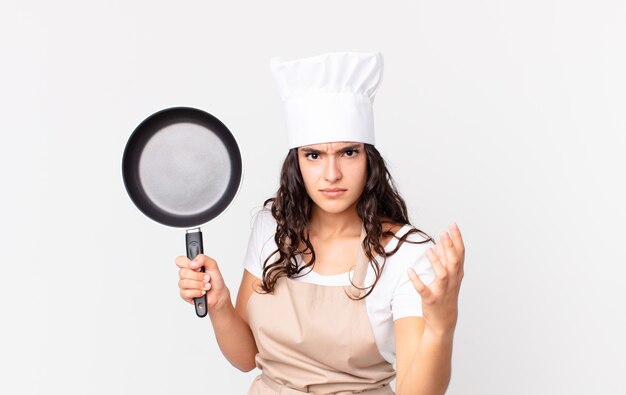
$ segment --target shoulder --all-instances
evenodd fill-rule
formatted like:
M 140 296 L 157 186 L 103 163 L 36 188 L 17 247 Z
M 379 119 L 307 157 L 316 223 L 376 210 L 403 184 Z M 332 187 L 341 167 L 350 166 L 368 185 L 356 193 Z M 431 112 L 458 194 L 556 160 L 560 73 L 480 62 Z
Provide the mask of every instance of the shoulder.
M 430 236 L 426 233 L 410 224 L 398 223 L 391 220 L 385 217 L 381 217 L 381 221 L 383 233 L 391 231 L 395 236 L 388 236 L 391 238 L 403 238 L 413 243 L 402 243 L 403 247 L 405 244 L 422 243 L 425 245 L 430 243 Z
M 426 253 L 427 248 L 434 245 L 430 235 L 410 224 L 393 224 L 390 229 L 395 235 L 386 249 L 389 252 L 396 251 L 392 255 L 387 257 L 387 262 L 392 271 L 399 275 L 405 273 L 406 269 L 411 266 L 422 265 L 427 262 Z
M 262 273 L 263 265 L 268 256 L 270 256 L 276 248 L 274 240 L 276 229 L 276 223 L 272 215 L 271 210 L 267 207 L 256 207 L 250 214 L 250 235 L 247 248 L 246 255 L 244 259 L 244 267 L 251 273 L 258 278 L 262 278 Z
M 260 208 L 257 207 L 255 212 L 251 215 L 251 225 L 252 229 L 258 231 L 263 230 L 269 228 L 273 228 L 275 231 L 276 222 L 272 214 L 269 204 Z
M 253 238 L 256 240 L 257 248 L 262 249 L 271 241 L 273 240 L 276 232 L 276 221 L 272 214 L 270 206 L 266 204 L 266 206 L 258 208 L 258 206 L 251 215 L 250 222 L 250 232 Z
M 427 233 L 420 229 L 410 224 L 405 224 L 407 225 L 403 225 L 404 230 L 399 233 L 398 236 L 399 238 L 406 237 L 406 241 L 407 240 L 413 243 L 410 244 L 418 243 L 421 245 L 432 245 L 433 241 L 432 237 Z
M 384 260 L 385 264 L 380 277 L 382 287 L 380 291 L 391 298 L 392 311 L 394 319 L 407 315 L 422 315 L 413 313 L 420 309 L 414 305 L 419 302 L 419 295 L 415 289 L 406 269 L 412 268 L 428 286 L 432 280 L 433 269 L 426 254 L 427 248 L 433 246 L 429 235 L 410 224 L 399 224 L 399 226 L 392 227 L 392 231 L 396 230 L 395 237 L 385 249 L 389 254 Z

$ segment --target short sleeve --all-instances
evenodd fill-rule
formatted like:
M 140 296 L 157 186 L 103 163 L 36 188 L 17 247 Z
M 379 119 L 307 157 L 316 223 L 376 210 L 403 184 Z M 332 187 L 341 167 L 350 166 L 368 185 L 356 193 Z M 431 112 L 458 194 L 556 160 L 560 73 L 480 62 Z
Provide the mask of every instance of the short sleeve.
M 425 253 L 427 247 L 423 244 L 417 259 L 410 265 L 400 273 L 400 278 L 392 296 L 391 305 L 393 320 L 409 316 L 423 317 L 421 297 L 415 288 L 407 273 L 408 268 L 412 267 L 425 285 L 429 285 L 435 279 L 435 275 L 431 265 Z
M 255 215 L 250 234 L 246 252 L 243 263 L 244 268 L 253 275 L 261 280 L 263 272 L 263 263 L 265 259 L 262 253 L 267 242 L 273 234 L 271 227 L 267 218 L 268 214 L 271 218 L 271 213 L 264 208 Z

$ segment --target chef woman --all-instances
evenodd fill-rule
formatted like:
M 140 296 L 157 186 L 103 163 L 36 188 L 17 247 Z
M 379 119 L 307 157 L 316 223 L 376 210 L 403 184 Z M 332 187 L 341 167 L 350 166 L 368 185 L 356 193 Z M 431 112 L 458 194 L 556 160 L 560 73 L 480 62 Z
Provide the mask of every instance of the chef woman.
M 245 372 L 258 368 L 262 371 L 251 384 L 248 395 L 283 394 L 394 394 L 389 382 L 396 378 L 395 394 L 444 394 L 450 379 L 452 344 L 458 313 L 458 295 L 463 276 L 464 244 L 458 227 L 453 223 L 436 241 L 409 223 L 405 203 L 395 188 L 384 161 L 375 147 L 372 103 L 382 78 L 383 58 L 380 53 L 333 52 L 294 60 L 273 57 L 269 63 L 286 111 L 288 150 L 281 172 L 279 189 L 255 215 L 243 265 L 244 270 L 235 305 L 215 260 L 201 253 L 192 261 L 184 256 L 178 257 L 180 296 L 193 305 L 193 298 L 206 294 L 208 311 L 220 349 L 232 365 Z

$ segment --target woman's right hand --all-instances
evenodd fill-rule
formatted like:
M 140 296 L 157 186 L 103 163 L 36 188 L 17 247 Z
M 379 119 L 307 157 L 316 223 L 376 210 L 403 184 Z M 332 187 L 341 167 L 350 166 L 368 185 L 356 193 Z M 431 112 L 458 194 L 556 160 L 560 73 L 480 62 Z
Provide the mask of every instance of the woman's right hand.
M 179 286 L 181 298 L 190 304 L 194 304 L 194 298 L 200 297 L 207 294 L 207 307 L 208 311 L 220 308 L 230 301 L 230 293 L 224 282 L 223 278 L 215 260 L 203 254 L 199 254 L 192 260 L 184 256 L 178 256 L 175 261 L 179 268 Z M 205 268 L 205 272 L 200 271 L 203 266 Z

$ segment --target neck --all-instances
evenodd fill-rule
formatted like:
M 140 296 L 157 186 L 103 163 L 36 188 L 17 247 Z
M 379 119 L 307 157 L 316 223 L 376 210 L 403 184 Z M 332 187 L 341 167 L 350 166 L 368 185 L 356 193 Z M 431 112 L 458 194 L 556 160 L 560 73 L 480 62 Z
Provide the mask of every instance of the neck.
M 325 212 L 316 205 L 313 205 L 310 222 L 310 232 L 323 239 L 337 237 L 360 235 L 361 229 L 363 223 L 357 213 L 356 202 L 353 206 L 341 213 L 333 213 Z

